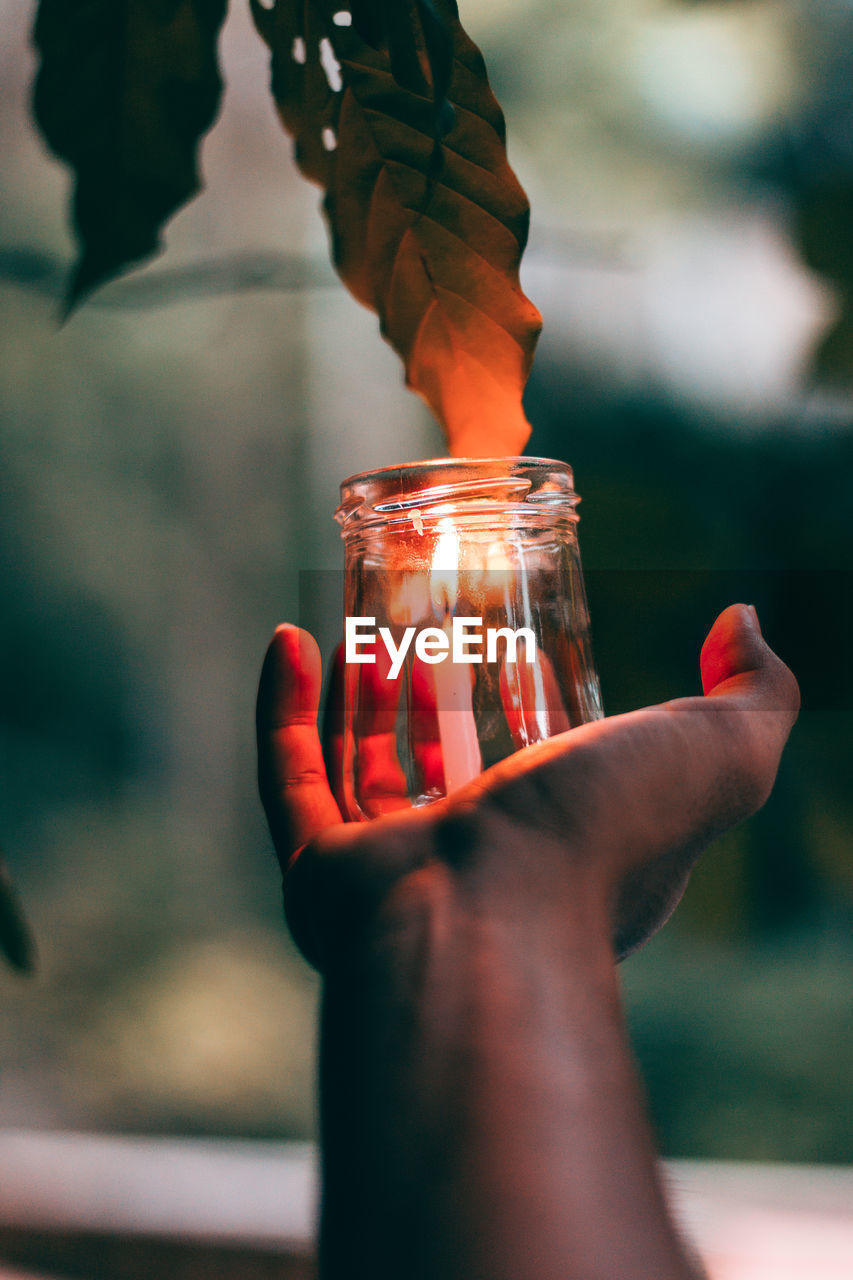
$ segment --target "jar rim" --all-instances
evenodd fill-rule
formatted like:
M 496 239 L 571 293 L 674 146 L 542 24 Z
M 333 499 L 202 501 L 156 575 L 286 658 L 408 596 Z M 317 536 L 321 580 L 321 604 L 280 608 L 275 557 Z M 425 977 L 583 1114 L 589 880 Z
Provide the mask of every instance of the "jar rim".
M 342 494 L 347 487 L 356 483 L 365 483 L 390 477 L 396 473 L 415 473 L 424 468 L 444 468 L 452 470 L 473 466 L 501 466 L 507 469 L 516 465 L 536 468 L 559 469 L 567 473 L 573 482 L 573 474 L 571 466 L 563 461 L 546 457 L 517 455 L 503 456 L 496 455 L 486 457 L 464 456 L 441 457 L 391 465 L 352 474 L 341 481 L 340 488 Z
M 568 463 L 548 458 L 503 456 L 487 458 L 440 458 L 386 467 L 352 476 L 341 483 L 341 503 L 334 515 L 346 539 L 360 530 L 385 523 L 389 528 L 412 519 L 434 521 L 446 515 L 448 504 L 464 503 L 468 518 L 491 519 L 497 511 L 523 522 L 540 518 L 547 508 L 553 519 L 577 520 L 573 472 Z

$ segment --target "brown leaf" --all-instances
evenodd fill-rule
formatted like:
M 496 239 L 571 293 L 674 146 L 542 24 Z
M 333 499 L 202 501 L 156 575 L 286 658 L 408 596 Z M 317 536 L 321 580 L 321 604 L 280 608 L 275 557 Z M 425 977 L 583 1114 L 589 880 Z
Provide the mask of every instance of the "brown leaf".
M 41 58 L 34 94 L 35 117 L 48 146 L 75 171 L 74 222 L 81 252 L 68 292 L 68 309 L 101 283 L 158 249 L 163 223 L 200 189 L 196 158 L 198 141 L 214 120 L 221 94 L 216 45 L 228 0 L 41 0 L 33 38 Z
M 432 96 L 436 113 L 436 132 L 440 137 L 450 129 L 454 114 L 446 97 L 452 73 L 453 55 L 453 41 L 449 27 L 435 7 L 435 0 L 351 0 L 350 7 L 352 22 L 358 34 L 374 49 L 387 48 L 391 71 L 397 84 L 414 92 Z M 445 5 L 445 10 L 458 18 L 458 9 L 454 1 L 452 6 Z
M 506 158 L 503 115 L 490 89 L 482 57 L 461 27 L 451 0 L 432 0 L 452 37 L 453 59 L 448 97 L 455 110 L 454 125 L 441 144 L 436 166 L 435 109 L 432 99 L 396 83 L 386 45 L 374 50 L 350 27 L 335 24 L 333 0 L 279 0 L 271 10 L 252 0 L 254 22 L 272 50 L 272 88 L 282 122 L 295 138 L 297 160 L 305 175 L 323 186 L 335 265 L 354 296 L 379 314 L 382 333 L 404 359 L 408 385 L 423 396 L 445 428 L 452 454 L 478 456 L 521 452 L 530 430 L 520 402 L 541 323 L 540 315 L 520 290 L 518 269 L 527 234 L 530 206 Z

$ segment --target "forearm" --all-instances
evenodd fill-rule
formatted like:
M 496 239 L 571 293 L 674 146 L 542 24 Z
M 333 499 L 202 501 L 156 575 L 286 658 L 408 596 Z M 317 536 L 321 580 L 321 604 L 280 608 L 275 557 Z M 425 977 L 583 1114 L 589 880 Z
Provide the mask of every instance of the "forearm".
M 322 1053 L 324 1196 L 321 1250 L 322 1280 L 400 1280 L 662 1280 L 684 1280 L 691 1274 L 664 1208 L 642 1098 L 624 1035 L 605 910 L 580 902 L 572 919 L 479 912 L 461 898 L 448 872 L 436 870 L 405 886 L 370 932 L 335 964 L 326 981 Z

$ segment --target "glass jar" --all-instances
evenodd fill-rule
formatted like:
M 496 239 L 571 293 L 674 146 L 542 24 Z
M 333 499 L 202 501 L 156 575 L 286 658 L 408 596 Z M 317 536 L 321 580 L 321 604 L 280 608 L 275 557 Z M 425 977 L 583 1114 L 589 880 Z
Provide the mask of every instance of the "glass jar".
M 588 614 L 577 543 L 577 502 L 571 469 L 560 461 L 522 457 L 487 459 L 442 459 L 386 468 L 343 481 L 337 518 L 345 545 L 344 714 L 340 795 L 349 820 L 366 820 L 400 807 L 425 805 L 454 792 L 487 767 L 526 746 L 603 715 L 599 686 L 591 655 Z

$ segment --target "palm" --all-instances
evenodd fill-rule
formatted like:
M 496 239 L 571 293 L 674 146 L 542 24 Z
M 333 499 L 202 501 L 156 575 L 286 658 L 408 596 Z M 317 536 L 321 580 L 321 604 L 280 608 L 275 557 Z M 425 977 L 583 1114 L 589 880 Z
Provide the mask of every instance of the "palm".
M 343 897 L 343 888 L 370 884 L 370 894 L 386 894 L 396 880 L 432 859 L 454 859 L 455 833 L 485 825 L 499 814 L 501 835 L 493 869 L 528 863 L 519 852 L 562 841 L 605 882 L 612 901 L 612 932 L 617 956 L 637 948 L 668 918 L 683 893 L 692 864 L 711 838 L 758 807 L 771 787 L 781 749 L 798 708 L 794 677 L 764 644 L 744 606 L 733 606 L 718 619 L 701 652 L 704 695 L 584 725 L 516 753 L 449 798 L 418 810 L 410 810 L 394 749 L 392 691 L 379 685 L 368 722 L 359 727 L 367 746 L 367 785 L 374 822 L 344 824 L 342 816 L 340 665 L 333 680 L 325 726 L 326 758 L 316 729 L 321 679 L 319 652 L 310 636 L 289 626 L 278 629 L 266 657 L 258 701 L 259 776 L 262 796 L 282 869 L 289 868 L 288 916 L 303 950 L 317 952 L 303 937 L 301 917 L 330 910 L 317 896 Z M 425 733 L 418 737 L 420 751 L 434 754 L 435 745 Z

